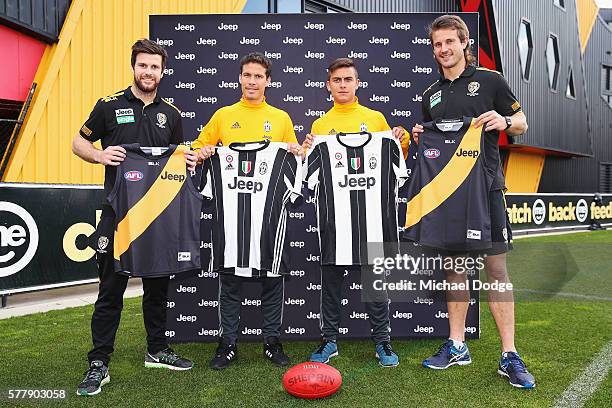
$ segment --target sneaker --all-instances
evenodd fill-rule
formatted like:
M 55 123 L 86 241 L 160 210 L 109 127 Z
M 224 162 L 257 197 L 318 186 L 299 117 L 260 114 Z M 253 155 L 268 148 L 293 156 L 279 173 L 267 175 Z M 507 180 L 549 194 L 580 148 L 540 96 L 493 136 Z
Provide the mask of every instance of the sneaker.
M 278 366 L 285 366 L 289 364 L 290 360 L 288 356 L 283 352 L 283 348 L 281 343 L 276 338 L 272 338 L 269 343 L 265 343 L 263 352 L 264 356 L 268 359 L 274 364 Z
M 376 356 L 379 360 L 379 364 L 384 367 L 394 367 L 399 365 L 399 358 L 397 354 L 393 350 L 389 341 L 383 341 L 376 344 Z
M 467 365 L 471 363 L 471 359 L 466 342 L 460 349 L 455 348 L 452 340 L 449 339 L 444 343 L 434 355 L 423 361 L 423 366 L 427 368 L 436 369 L 446 369 L 453 365 Z
M 532 374 L 528 372 L 524 363 L 518 353 L 514 352 L 504 352 L 501 359 L 500 359 L 498 371 L 499 374 L 508 378 L 511 385 L 518 388 L 530 389 L 535 387 L 535 380 Z
M 144 366 L 148 368 L 167 368 L 171 370 L 175 370 L 182 371 L 191 369 L 194 365 L 192 361 L 181 357 L 174 352 L 169 346 L 167 348 L 154 354 L 147 352 L 145 355 L 145 359 Z
M 108 368 L 101 360 L 95 360 L 90 363 L 89 369 L 84 373 L 85 377 L 82 382 L 78 386 L 77 391 L 77 395 L 84 396 L 88 396 L 95 395 L 101 392 L 101 387 L 110 382 L 110 377 Z
M 215 357 L 211 360 L 210 365 L 211 369 L 221 370 L 226 368 L 238 357 L 236 344 L 230 344 L 220 341 L 215 353 Z
M 310 357 L 310 361 L 314 362 L 327 363 L 329 362 L 330 358 L 337 356 L 339 354 L 336 342 L 324 340 L 317 349 L 312 353 Z

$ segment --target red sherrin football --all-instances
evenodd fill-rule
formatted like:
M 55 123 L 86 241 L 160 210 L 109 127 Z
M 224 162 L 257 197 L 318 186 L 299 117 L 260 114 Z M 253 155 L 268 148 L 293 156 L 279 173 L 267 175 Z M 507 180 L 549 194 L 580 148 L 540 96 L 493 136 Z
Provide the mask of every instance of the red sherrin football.
M 303 362 L 292 367 L 283 375 L 283 385 L 288 393 L 297 397 L 308 399 L 313 399 L 326 397 L 335 393 L 340 387 L 342 383 L 342 378 L 340 372 L 333 367 L 326 364 L 314 362 Z

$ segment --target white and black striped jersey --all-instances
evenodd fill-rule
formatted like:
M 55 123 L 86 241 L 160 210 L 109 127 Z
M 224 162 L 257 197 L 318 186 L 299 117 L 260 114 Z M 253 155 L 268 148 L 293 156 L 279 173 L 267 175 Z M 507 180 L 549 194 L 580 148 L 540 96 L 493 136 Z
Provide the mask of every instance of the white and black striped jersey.
M 367 243 L 398 243 L 397 199 L 398 189 L 407 180 L 408 176 L 400 144 L 392 135 L 391 130 L 377 133 L 345 134 L 340 133 L 334 136 L 315 136 L 315 141 L 306 158 L 305 178 L 309 189 L 314 190 L 317 210 L 319 240 L 321 249 L 321 265 L 361 265 L 368 264 Z
M 286 143 L 261 141 L 262 142 L 233 143 L 226 147 L 216 148 L 216 154 L 204 161 L 202 178 L 205 184 L 201 193 L 211 200 L 213 219 L 210 240 L 212 246 L 209 270 L 235 274 L 239 276 L 252 277 L 277 275 L 289 272 L 289 262 L 286 251 L 283 251 L 287 217 L 286 205 L 301 195 L 302 177 L 301 163 L 292 153 L 288 152 Z

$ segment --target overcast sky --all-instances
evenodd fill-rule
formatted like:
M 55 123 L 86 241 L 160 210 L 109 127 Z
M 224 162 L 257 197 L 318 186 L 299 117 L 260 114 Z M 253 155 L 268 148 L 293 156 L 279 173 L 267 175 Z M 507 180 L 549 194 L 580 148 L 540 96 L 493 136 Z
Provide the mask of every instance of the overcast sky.
M 600 8 L 612 8 L 612 0 L 596 0 L 596 2 Z

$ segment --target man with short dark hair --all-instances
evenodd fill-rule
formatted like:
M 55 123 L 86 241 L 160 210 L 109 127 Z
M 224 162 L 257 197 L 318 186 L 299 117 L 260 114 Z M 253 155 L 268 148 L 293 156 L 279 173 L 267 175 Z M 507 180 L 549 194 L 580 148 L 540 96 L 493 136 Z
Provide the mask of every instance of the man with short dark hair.
M 297 142 L 292 121 L 287 113 L 268 104 L 265 99 L 265 90 L 271 79 L 271 61 L 261 53 L 255 52 L 245 55 L 240 61 L 240 70 L 239 81 L 241 85 L 242 95 L 241 99 L 233 105 L 223 107 L 216 111 L 192 145 L 194 149 L 199 149 L 199 157 L 202 161 L 214 154 L 216 145 L 228 146 L 236 142 L 252 142 L 264 140 L 272 142 L 286 142 L 289 151 L 296 155 L 303 155 L 303 149 Z M 244 280 L 254 278 L 235 275 L 235 271 L 228 270 L 219 274 L 219 296 L 220 340 L 214 356 L 210 363 L 211 368 L 220 370 L 229 366 L 238 357 L 236 345 L 238 334 L 242 285 Z M 280 338 L 282 320 L 284 285 L 284 277 L 280 275 L 276 277 L 262 277 L 258 278 L 262 285 L 262 313 L 263 317 L 262 332 L 264 340 L 263 355 L 275 365 L 282 366 L 289 364 L 289 357 L 284 353 Z
M 484 126 L 484 166 L 491 181 L 488 208 L 490 208 L 492 248 L 486 252 L 485 268 L 490 282 L 509 282 L 505 255 L 511 248 L 511 229 L 508 221 L 503 193 L 505 185 L 498 145 L 499 131 L 515 136 L 523 134 L 528 128 L 526 118 L 519 103 L 501 74 L 484 68 L 478 68 L 473 65 L 475 60 L 470 51 L 469 32 L 465 23 L 459 16 L 445 15 L 435 19 L 430 28 L 430 36 L 434 56 L 440 69 L 440 79 L 426 89 L 422 96 L 423 121 L 428 122 L 438 120 L 464 117 L 476 117 L 475 126 Z M 514 340 L 515 327 L 514 316 L 514 302 L 512 294 L 490 290 L 489 295 L 489 307 L 495 320 L 501 339 L 502 353 L 498 370 L 501 375 L 508 377 L 511 385 L 521 388 L 535 388 L 535 379 L 527 370 L 515 347 Z M 434 355 L 422 362 L 425 367 L 436 369 L 445 369 L 453 365 L 465 365 L 472 362 L 465 340 L 465 322 L 468 308 L 469 292 L 464 291 L 447 292 L 447 300 L 450 331 L 449 338 Z M 446 276 L 450 283 L 462 284 L 466 279 L 465 275 L 449 270 Z M 412 130 L 413 137 L 418 143 L 418 138 L 425 128 L 417 123 Z
M 314 136 L 333 135 L 340 133 L 379 132 L 391 129 L 382 113 L 368 108 L 360 104 L 356 94 L 359 84 L 357 68 L 351 58 L 338 58 L 329 65 L 328 72 L 327 88 L 334 98 L 334 105 L 328 112 L 313 122 L 310 133 L 306 137 L 303 147 L 311 148 Z M 341 307 L 341 290 L 346 266 L 321 265 L 321 288 L 320 323 L 323 339 L 320 345 L 310 356 L 311 361 L 326 363 L 333 357 L 338 355 L 337 338 L 339 331 Z M 392 348 L 390 341 L 389 307 L 387 301 L 378 301 L 374 302 L 365 302 L 372 330 L 372 339 L 375 343 L 375 352 L 381 366 L 390 367 L 399 365 L 399 358 Z M 408 150 L 409 140 L 404 129 L 396 126 L 392 131 L 394 136 L 401 141 L 404 156 Z
M 107 197 L 114 186 L 118 166 L 126 158 L 126 151 L 120 144 L 138 143 L 142 146 L 163 147 L 184 142 L 179 110 L 157 94 L 157 88 L 162 77 L 167 55 L 163 47 L 147 39 L 136 41 L 132 48 L 131 64 L 134 76 L 133 84 L 129 87 L 99 100 L 87 120 L 72 141 L 72 150 L 77 156 L 90 163 L 98 163 L 105 166 L 104 190 Z M 110 381 L 108 366 L 123 306 L 123 297 L 128 281 L 128 276 L 115 272 L 112 247 L 114 234 L 115 213 L 106 199 L 102 206 L 102 215 L 95 234 L 96 240 L 93 246 L 97 249 L 97 265 L 100 282 L 98 295 L 91 321 L 93 348 L 88 355 L 89 367 L 82 382 L 78 385 L 77 394 L 85 396 L 99 394 L 102 386 Z M 147 337 L 147 352 L 145 356 L 145 367 L 158 367 L 176 370 L 187 370 L 193 367 L 192 362 L 179 356 L 168 346 L 165 334 L 167 293 L 169 276 L 143 279 L 143 314 Z M 197 154 L 188 150 L 185 154 L 186 163 L 191 170 L 196 166 Z M 103 150 L 98 149 L 92 144 L 100 139 Z

